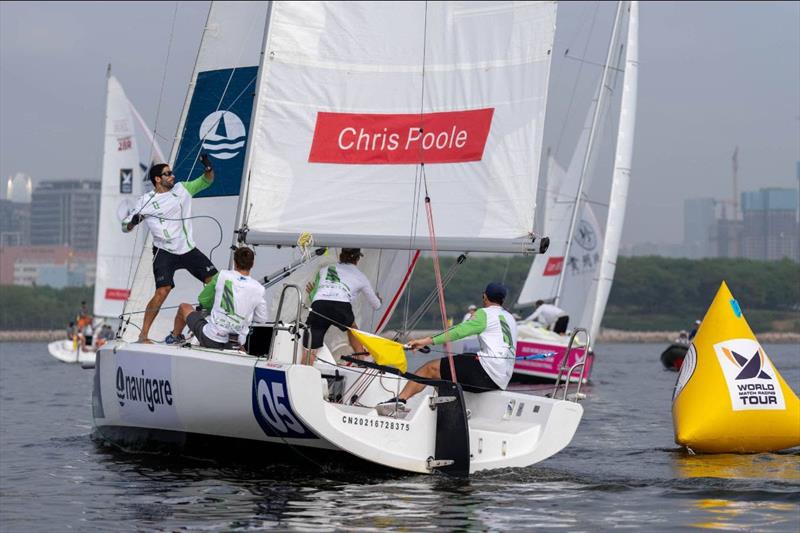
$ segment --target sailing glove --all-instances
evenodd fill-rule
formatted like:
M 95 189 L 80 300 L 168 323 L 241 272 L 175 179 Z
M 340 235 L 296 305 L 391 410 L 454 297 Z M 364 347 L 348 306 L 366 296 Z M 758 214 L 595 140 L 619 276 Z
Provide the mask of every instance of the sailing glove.
M 136 213 L 138 214 L 133 215 L 130 222 L 131 225 L 134 226 L 138 225 L 142 221 L 144 217 L 140 214 Z
M 213 170 L 213 168 L 210 162 L 209 158 L 207 154 L 201 153 L 199 158 L 202 163 L 204 167 L 205 172 L 209 172 Z

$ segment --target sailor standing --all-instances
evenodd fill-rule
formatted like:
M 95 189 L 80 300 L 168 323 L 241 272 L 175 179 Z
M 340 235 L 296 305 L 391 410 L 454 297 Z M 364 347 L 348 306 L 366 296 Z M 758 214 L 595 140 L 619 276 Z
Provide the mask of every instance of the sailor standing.
M 149 343 L 149 330 L 163 303 L 174 286 L 174 272 L 180 269 L 184 269 L 201 282 L 208 283 L 218 271 L 209 259 L 195 247 L 192 236 L 191 207 L 191 198 L 212 185 L 214 178 L 214 172 L 206 156 L 202 156 L 205 167 L 204 174 L 193 180 L 176 183 L 174 174 L 168 164 L 156 164 L 150 168 L 149 177 L 154 187 L 153 191 L 146 193 L 139 198 L 129 215 L 122 223 L 123 232 L 130 232 L 137 224 L 144 221 L 153 238 L 153 271 L 156 289 L 155 293 L 147 305 L 139 338 L 139 342 Z
M 362 255 L 360 248 L 343 248 L 340 253 L 338 263 L 323 267 L 318 273 L 314 282 L 307 285 L 306 289 L 312 302 L 307 322 L 308 329 L 304 337 L 304 347 L 309 348 L 306 359 L 309 366 L 314 364 L 317 349 L 323 346 L 324 337 L 330 326 L 334 325 L 343 331 L 347 331 L 350 345 L 356 353 L 365 351 L 363 347 L 349 331 L 349 328 L 357 328 L 352 303 L 359 293 L 363 293 L 373 309 L 377 310 L 382 304 L 380 297 L 375 293 L 368 279 L 356 266 Z

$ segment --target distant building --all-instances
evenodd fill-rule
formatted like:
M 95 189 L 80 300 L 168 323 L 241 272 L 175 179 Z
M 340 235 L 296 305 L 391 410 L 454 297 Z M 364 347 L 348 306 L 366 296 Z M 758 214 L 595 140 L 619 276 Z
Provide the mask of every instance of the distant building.
M 94 251 L 76 251 L 68 247 L 49 247 L 29 246 L 25 247 L 9 246 L 0 247 L 0 285 L 48 285 L 56 287 L 90 285 L 94 284 L 96 265 L 96 257 Z
M 684 201 L 684 233 L 683 244 L 685 257 L 694 258 L 713 257 L 717 255 L 716 234 L 716 218 L 715 209 L 716 201 L 712 198 L 689 198 Z
M 716 257 L 731 258 L 737 258 L 742 256 L 741 246 L 742 242 L 743 224 L 743 220 L 718 219 L 716 222 L 716 229 L 714 237 Z
M 797 218 L 798 200 L 798 190 L 786 188 L 765 188 L 757 191 L 743 192 L 741 196 L 743 219 L 742 244 L 742 257 L 760 260 L 779 260 L 787 257 L 800 262 L 800 229 Z
M 0 201 L 0 246 L 4 247 L 9 246 L 27 246 L 30 242 L 30 203 L 22 203 L 4 199 Z
M 82 180 L 67 180 L 63 181 L 41 181 L 32 194 L 30 222 L 30 244 L 34 246 L 69 246 L 77 250 L 95 250 L 97 241 L 101 185 L 100 181 Z

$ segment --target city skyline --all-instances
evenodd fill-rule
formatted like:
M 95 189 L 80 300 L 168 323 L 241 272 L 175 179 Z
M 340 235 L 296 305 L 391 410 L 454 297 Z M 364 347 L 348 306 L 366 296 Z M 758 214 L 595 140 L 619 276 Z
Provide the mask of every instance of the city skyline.
M 773 187 L 797 187 L 796 168 L 800 147 L 800 4 L 747 2 L 734 4 L 654 2 L 641 4 L 640 89 L 632 180 L 622 244 L 681 241 L 683 200 L 692 197 L 731 197 L 731 156 L 739 146 L 739 191 Z M 207 10 L 207 3 L 63 3 L 52 4 L 5 2 L 0 5 L 0 85 L 0 113 L 5 117 L 0 129 L 0 175 L 4 180 L 20 171 L 32 175 L 35 181 L 80 178 L 99 179 L 100 168 L 105 67 L 108 62 L 148 124 L 157 124 L 159 141 L 168 150 L 184 99 Z M 609 21 L 609 4 L 580 2 L 560 4 L 550 95 L 554 110 L 564 109 L 571 68 L 563 53 L 579 38 L 596 7 L 598 16 L 598 41 L 602 41 L 601 23 Z M 555 156 L 564 164 L 569 157 L 575 134 L 574 128 L 565 134 L 564 148 Z M 602 61 L 602 50 L 591 48 L 585 61 Z

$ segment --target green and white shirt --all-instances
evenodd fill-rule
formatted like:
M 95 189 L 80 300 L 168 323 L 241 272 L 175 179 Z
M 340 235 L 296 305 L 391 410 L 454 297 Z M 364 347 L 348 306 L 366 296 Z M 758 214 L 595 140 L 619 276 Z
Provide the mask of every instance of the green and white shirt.
M 440 334 L 433 337 L 433 345 L 439 345 L 451 341 L 455 341 L 477 334 L 480 345 L 478 353 L 480 363 L 491 379 L 502 389 L 506 389 L 512 375 L 516 356 L 517 328 L 516 319 L 499 305 L 491 305 L 477 310 L 473 318 L 455 326 Z
M 155 247 L 177 255 L 185 254 L 195 247 L 192 237 L 191 198 L 212 184 L 202 175 L 191 181 L 176 183 L 170 191 L 159 193 L 152 191 L 139 197 L 134 207 L 122 222 L 122 231 L 127 232 L 127 225 L 135 214 L 139 214 L 145 217 L 144 222 L 153 237 L 153 243 Z
M 217 342 L 224 343 L 228 341 L 229 334 L 239 334 L 239 343 L 244 344 L 251 322 L 265 323 L 268 319 L 264 287 L 251 277 L 232 270 L 224 270 L 216 274 L 200 293 L 198 300 L 201 306 L 211 310 L 203 330 L 204 335 Z
M 372 307 L 377 310 L 381 306 L 381 302 L 375 293 L 367 277 L 353 264 L 340 262 L 323 267 L 318 273 L 314 283 L 314 288 L 310 295 L 312 302 L 319 300 L 334 301 L 352 303 L 358 293 L 362 292 Z

